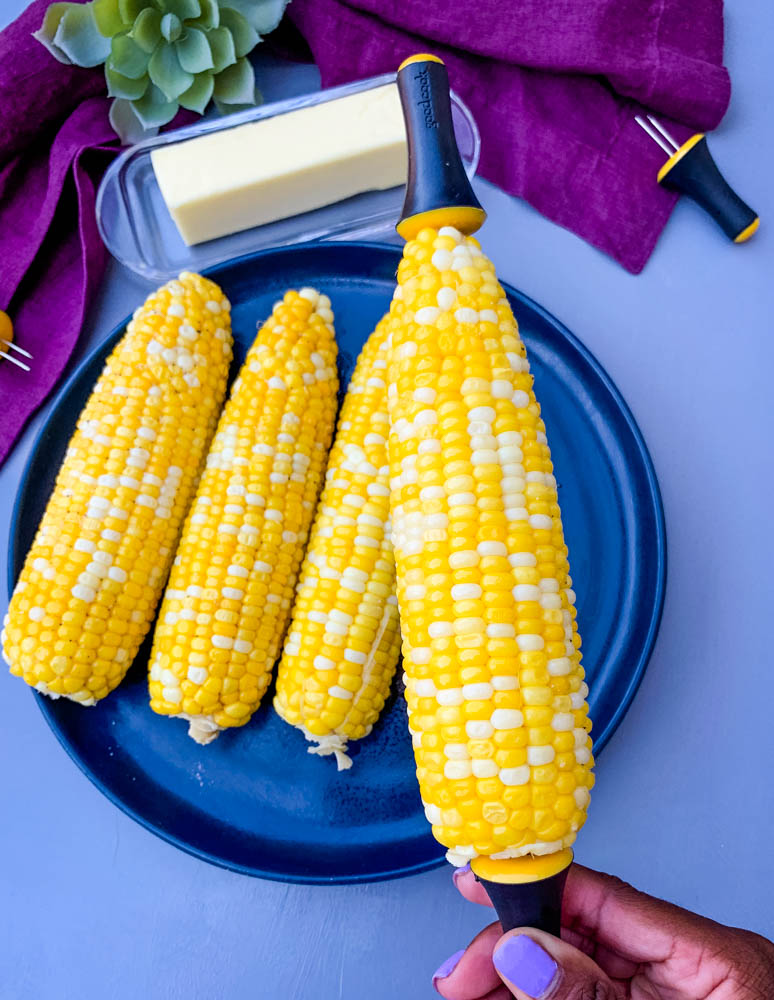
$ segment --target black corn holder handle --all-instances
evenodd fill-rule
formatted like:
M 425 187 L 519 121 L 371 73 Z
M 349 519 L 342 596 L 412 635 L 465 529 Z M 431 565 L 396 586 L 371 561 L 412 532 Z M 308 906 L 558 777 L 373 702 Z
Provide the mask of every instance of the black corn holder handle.
M 465 170 L 454 135 L 448 77 L 445 65 L 435 57 L 422 55 L 406 60 L 398 71 L 397 81 L 406 127 L 409 153 L 407 189 L 401 218 L 397 228 L 400 234 L 410 239 L 421 225 L 412 226 L 411 220 L 416 220 L 427 213 L 449 209 L 449 220 L 440 223 L 454 225 L 466 232 L 472 232 L 482 224 L 485 214 L 473 190 Z M 478 218 L 475 226 L 465 224 L 474 217 Z
M 741 242 L 752 235 L 751 228 L 758 219 L 757 213 L 739 197 L 723 177 L 710 152 L 706 139 L 704 135 L 660 176 L 659 181 L 663 186 L 687 195 L 700 205 L 716 222 L 730 239 Z
M 515 884 L 490 881 L 477 876 L 478 880 L 485 888 L 496 911 L 504 933 L 516 927 L 528 926 L 539 929 L 558 937 L 560 936 L 562 899 L 569 866 L 554 875 L 538 881 Z

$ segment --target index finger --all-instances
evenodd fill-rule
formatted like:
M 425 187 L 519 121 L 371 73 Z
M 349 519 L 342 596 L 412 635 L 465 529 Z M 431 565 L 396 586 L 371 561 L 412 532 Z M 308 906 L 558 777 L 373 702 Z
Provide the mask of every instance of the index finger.
M 460 868 L 455 871 L 453 875 L 454 884 L 457 889 L 463 896 L 466 900 L 485 906 L 492 907 L 492 903 L 485 889 L 477 879 L 471 870 L 468 864 L 464 868 Z
M 502 988 L 502 982 L 492 963 L 492 952 L 502 933 L 502 929 L 499 923 L 494 923 L 483 929 L 467 947 L 450 973 L 441 979 L 433 978 L 433 985 L 437 992 L 447 1000 L 486 1000 L 494 993 Z

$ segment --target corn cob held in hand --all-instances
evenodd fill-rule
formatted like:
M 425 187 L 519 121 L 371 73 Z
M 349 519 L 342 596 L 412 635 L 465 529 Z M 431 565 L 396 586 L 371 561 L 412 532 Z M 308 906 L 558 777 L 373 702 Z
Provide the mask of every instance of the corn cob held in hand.
M 330 300 L 313 289 L 287 292 L 259 332 L 226 402 L 184 531 L 161 608 L 150 660 L 151 709 L 190 721 L 189 734 L 199 743 L 208 743 L 224 728 L 244 725 L 255 711 L 268 685 L 288 621 L 292 597 L 323 476 L 335 420 L 337 387 L 336 349 Z
M 110 356 L 78 421 L 37 534 L 12 597 L 2 648 L 13 673 L 43 693 L 91 705 L 111 692 L 123 678 L 149 628 L 223 400 L 231 354 L 230 305 L 216 284 L 195 274 L 184 273 L 155 292 L 136 313 Z
M 322 755 L 335 754 L 339 770 L 351 767 L 346 744 L 369 734 L 387 698 L 399 655 L 398 611 L 394 588 L 394 561 L 390 539 L 387 451 L 388 419 L 386 409 L 386 320 L 382 321 L 371 335 L 359 358 L 346 394 L 294 606 L 293 615 L 278 672 L 275 708 L 282 718 L 301 729 L 307 739 L 315 744 L 308 752 Z
M 438 56 L 421 54 L 405 59 L 397 75 L 409 143 L 409 180 L 398 232 L 406 241 L 390 316 L 389 387 L 391 508 L 409 717 L 422 799 L 435 836 L 455 864 L 467 861 L 489 894 L 504 930 L 526 925 L 559 934 L 562 893 L 576 833 L 585 820 L 593 780 L 590 729 L 571 582 L 550 455 L 525 352 L 512 311 L 492 265 L 471 235 L 485 219 L 455 145 L 446 69 Z
M 391 358 L 389 373 L 391 499 L 408 707 L 422 798 L 436 838 L 447 847 L 449 860 L 460 865 L 479 854 L 499 858 L 549 854 L 571 845 L 585 818 L 593 778 L 586 700 L 570 576 L 550 455 L 525 352 L 507 299 L 477 241 L 450 228 L 424 229 L 406 245 L 390 316 Z

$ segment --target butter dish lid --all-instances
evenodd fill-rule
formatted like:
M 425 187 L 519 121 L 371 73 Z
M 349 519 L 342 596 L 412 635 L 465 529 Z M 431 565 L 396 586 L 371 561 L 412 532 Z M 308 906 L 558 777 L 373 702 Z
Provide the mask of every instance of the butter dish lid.
M 161 194 L 151 161 L 151 152 L 159 147 L 291 112 L 394 82 L 397 75 L 393 73 L 268 104 L 220 118 L 203 119 L 190 126 L 148 139 L 124 151 L 109 167 L 99 188 L 96 206 L 97 221 L 102 239 L 114 257 L 141 277 L 160 282 L 183 270 L 202 270 L 253 251 L 315 240 L 365 239 L 387 241 L 395 239 L 395 227 L 405 194 L 403 185 L 384 190 L 368 191 L 325 206 L 191 246 L 184 243 Z M 452 92 L 452 110 L 455 133 L 468 177 L 474 176 L 479 162 L 480 140 L 474 117 L 460 98 Z

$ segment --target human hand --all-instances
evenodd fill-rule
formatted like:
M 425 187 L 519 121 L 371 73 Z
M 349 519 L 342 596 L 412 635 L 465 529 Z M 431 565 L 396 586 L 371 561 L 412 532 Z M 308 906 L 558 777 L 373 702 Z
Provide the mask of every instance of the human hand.
M 499 922 L 488 925 L 466 949 L 445 962 L 432 980 L 437 991 L 448 1000 L 510 1000 L 511 994 L 520 1000 L 772 1000 L 774 996 L 774 943 L 747 930 L 727 927 L 635 890 L 619 879 L 574 864 L 569 871 L 563 903 L 561 940 L 534 928 L 517 928 L 503 936 Z M 454 877 L 457 888 L 467 900 L 491 906 L 488 896 L 469 869 L 459 869 Z

